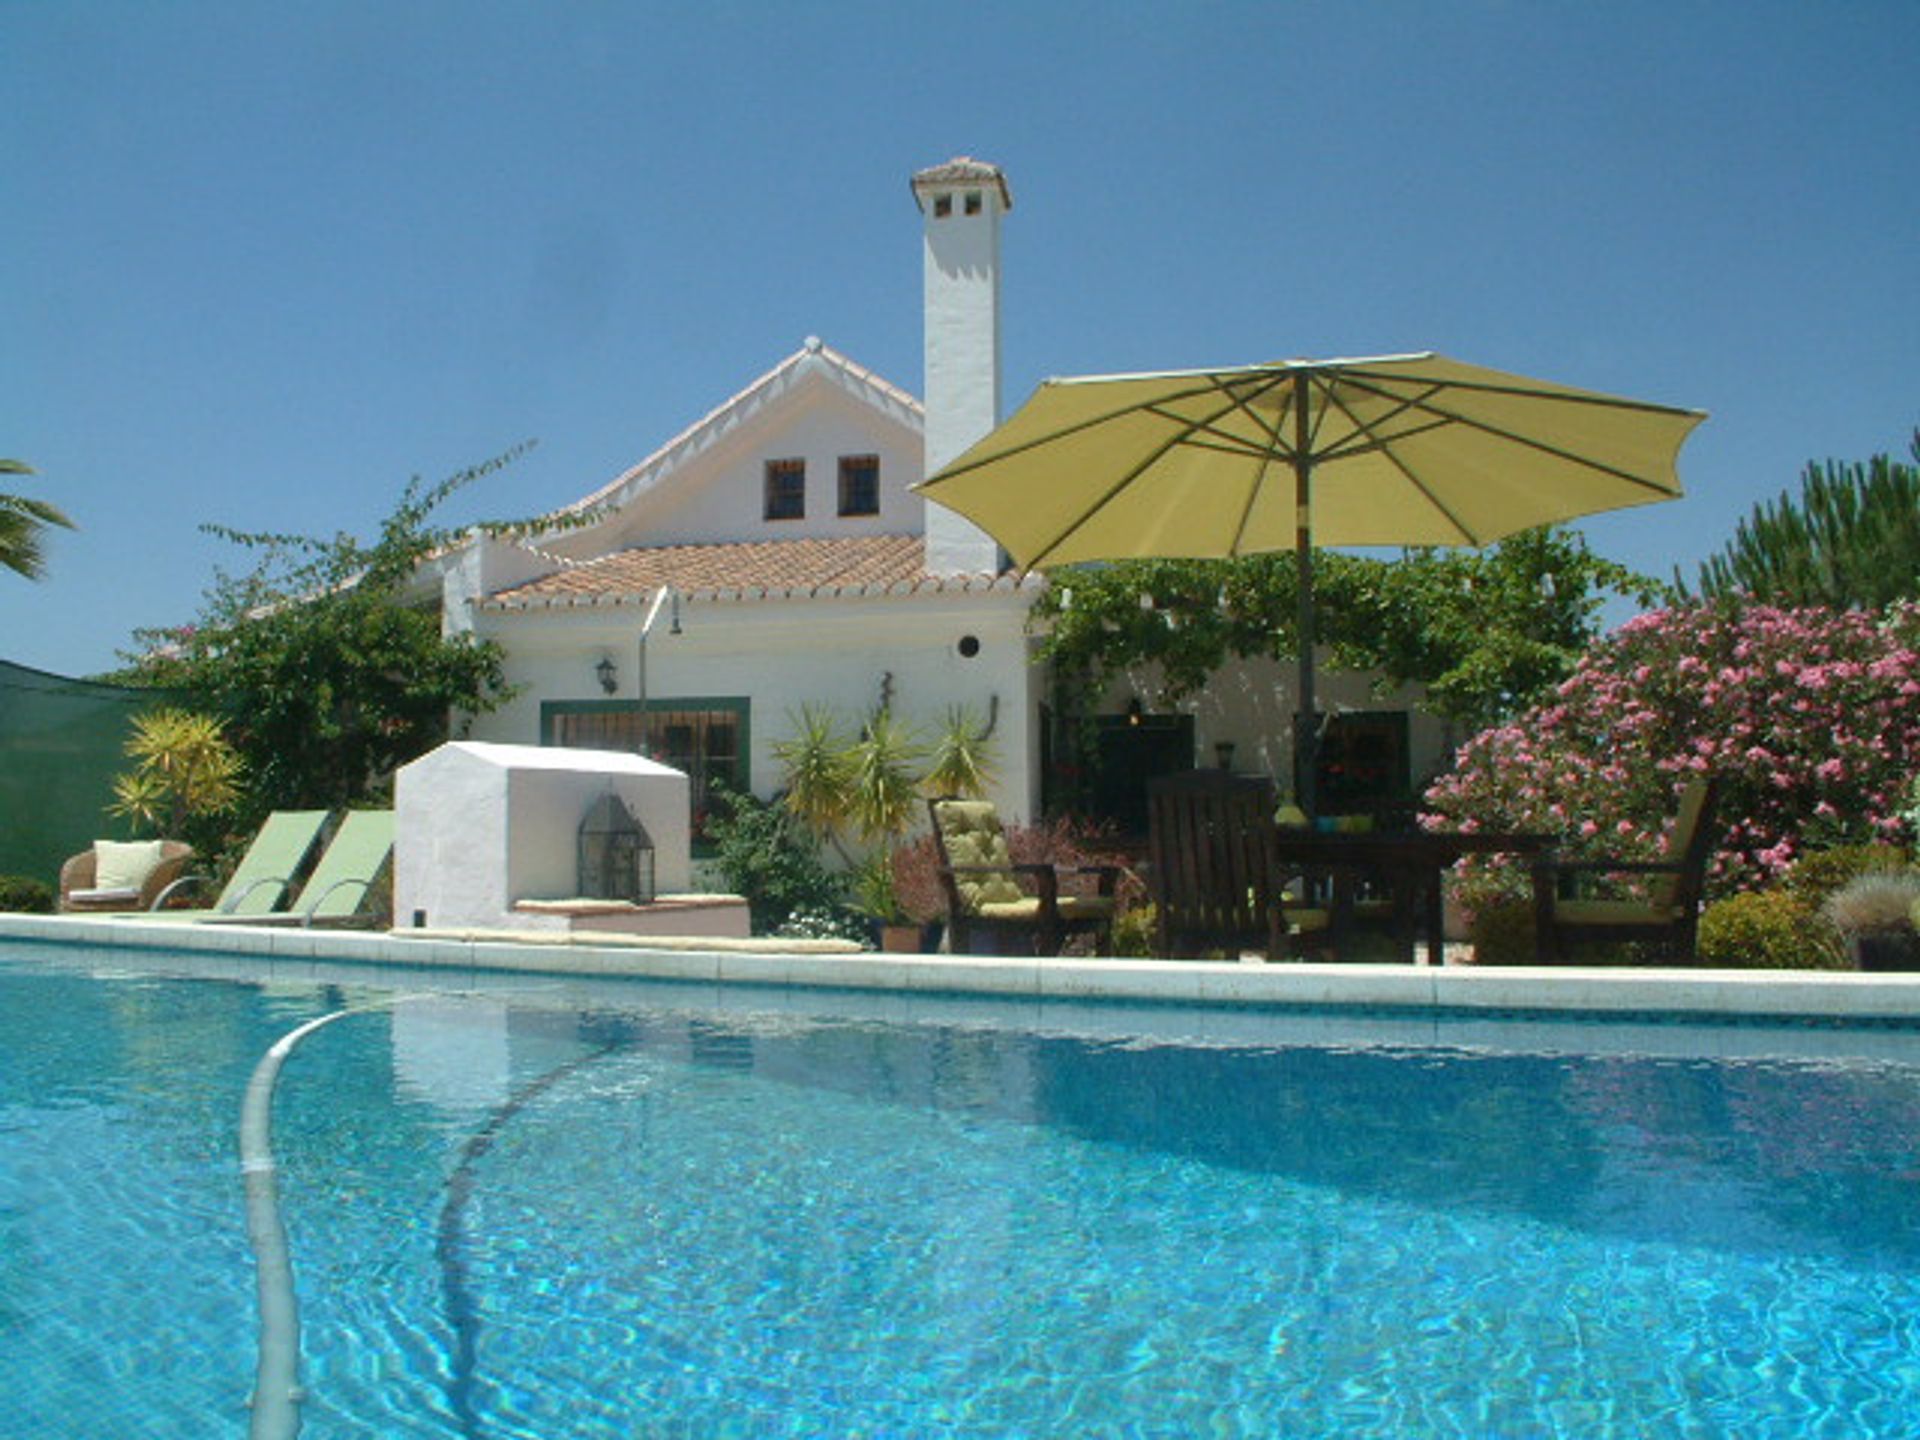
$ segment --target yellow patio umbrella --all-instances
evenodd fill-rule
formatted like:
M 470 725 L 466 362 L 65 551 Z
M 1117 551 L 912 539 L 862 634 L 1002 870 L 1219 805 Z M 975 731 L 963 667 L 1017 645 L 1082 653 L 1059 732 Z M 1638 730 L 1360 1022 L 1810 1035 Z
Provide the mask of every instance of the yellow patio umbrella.
M 1314 701 L 1311 546 L 1479 546 L 1538 525 L 1680 496 L 1676 454 L 1703 413 L 1585 391 L 1423 353 L 1369 358 L 1288 361 L 1234 368 L 1048 379 L 1009 420 L 915 489 L 980 525 L 1024 570 L 1123 558 L 1219 558 L 1292 549 L 1299 555 L 1300 711 L 1308 718 L 1301 799 L 1312 810 Z

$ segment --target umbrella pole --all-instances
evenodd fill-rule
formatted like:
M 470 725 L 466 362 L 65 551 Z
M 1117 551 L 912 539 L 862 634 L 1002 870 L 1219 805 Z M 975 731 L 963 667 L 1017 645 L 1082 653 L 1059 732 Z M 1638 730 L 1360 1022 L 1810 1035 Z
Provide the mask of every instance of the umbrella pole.
M 1296 629 L 1297 633 L 1300 713 L 1295 740 L 1298 773 L 1297 802 L 1309 818 L 1317 816 L 1317 758 L 1319 734 L 1315 684 L 1311 533 L 1311 474 L 1308 391 L 1304 377 L 1295 377 L 1293 458 L 1296 482 L 1296 536 L 1295 540 L 1297 591 Z

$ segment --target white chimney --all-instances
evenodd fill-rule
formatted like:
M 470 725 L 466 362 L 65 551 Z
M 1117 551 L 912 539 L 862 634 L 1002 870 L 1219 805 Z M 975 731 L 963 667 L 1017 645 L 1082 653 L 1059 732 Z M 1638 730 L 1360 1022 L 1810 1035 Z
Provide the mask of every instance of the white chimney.
M 963 156 L 915 173 L 911 186 L 922 213 L 925 238 L 924 299 L 925 474 L 931 475 L 990 432 L 1000 419 L 1000 222 L 1013 202 L 1004 176 L 999 167 Z M 930 574 L 995 573 L 1002 564 L 998 545 L 974 524 L 933 501 L 925 502 L 926 564 Z

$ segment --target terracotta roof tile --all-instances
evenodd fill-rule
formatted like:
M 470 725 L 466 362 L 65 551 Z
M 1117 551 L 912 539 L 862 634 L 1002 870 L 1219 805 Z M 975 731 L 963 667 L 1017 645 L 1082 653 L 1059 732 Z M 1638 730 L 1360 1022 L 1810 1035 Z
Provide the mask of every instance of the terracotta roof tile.
M 923 539 L 915 534 L 629 548 L 589 562 L 570 565 L 546 577 L 496 593 L 482 604 L 496 609 L 607 602 L 647 594 L 666 584 L 687 595 L 768 596 L 859 593 L 928 587 L 983 586 L 1005 576 L 931 576 L 926 572 Z

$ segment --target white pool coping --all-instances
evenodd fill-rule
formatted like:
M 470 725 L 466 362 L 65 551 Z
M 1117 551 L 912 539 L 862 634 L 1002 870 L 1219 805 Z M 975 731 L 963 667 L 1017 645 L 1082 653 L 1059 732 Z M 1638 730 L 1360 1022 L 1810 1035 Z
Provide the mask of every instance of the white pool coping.
M 640 941 L 577 937 L 567 944 L 508 937 L 499 933 L 355 932 L 276 927 L 141 922 L 138 918 L 0 914 L 0 936 L 37 941 L 425 968 L 450 973 L 494 972 L 802 988 L 1072 1001 L 1109 1000 L 1194 1006 L 1387 1010 L 1459 1013 L 1528 1012 L 1574 1016 L 1666 1015 L 1726 1019 L 1791 1019 L 1920 1024 L 1920 975 L 1755 970 L 1554 968 L 1227 962 L 834 953 L 799 942 Z

